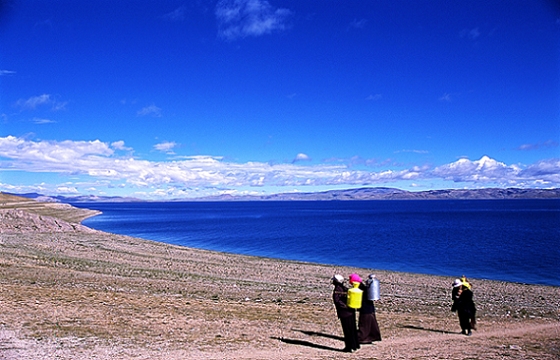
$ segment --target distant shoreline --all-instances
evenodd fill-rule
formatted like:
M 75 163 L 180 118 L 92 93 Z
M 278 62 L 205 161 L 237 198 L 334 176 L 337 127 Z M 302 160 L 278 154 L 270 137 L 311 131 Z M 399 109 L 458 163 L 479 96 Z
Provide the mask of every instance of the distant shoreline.
M 140 238 L 147 241 L 152 241 L 163 244 L 171 244 L 167 242 L 139 237 L 135 235 L 128 234 L 118 235 L 120 234 L 90 228 L 82 224 L 87 219 L 97 216 L 102 215 L 102 211 L 85 208 L 80 208 L 64 203 L 56 203 L 36 201 L 30 201 L 26 198 L 0 193 L 0 209 L 22 209 L 31 213 L 35 213 L 40 216 L 48 216 L 53 215 L 63 220 L 73 223 L 80 224 L 83 228 L 98 232 L 116 236 L 128 236 Z M 51 225 L 46 225 L 47 222 L 34 219 L 26 219 L 24 224 L 16 225 L 19 229 L 24 229 L 31 224 L 37 228 L 44 226 L 46 231 L 60 231 Z M 311 262 L 303 260 L 264 256 L 266 258 L 275 261 L 300 261 L 323 266 L 355 266 L 346 264 L 336 264 L 312 261 Z M 504 281 L 524 285 L 530 285 L 560 287 L 560 285 L 540 282 L 530 282 L 485 278 L 480 278 L 480 280 L 493 281 Z M 176 245 L 181 247 L 197 249 L 204 251 L 215 251 L 233 255 L 246 256 L 253 256 L 262 257 L 258 255 L 230 252 L 217 249 L 208 249 L 193 247 L 195 248 L 184 245 Z M 446 274 L 430 273 L 397 269 L 379 269 L 383 271 L 389 271 L 404 272 L 426 276 L 447 276 Z M 67 224 L 65 228 L 72 228 L 72 224 Z M 4 220 L 1 227 L 5 227 L 7 224 Z
M 280 212 L 292 220 L 292 210 L 299 211 L 305 208 L 305 214 L 311 209 L 327 210 L 335 208 L 346 213 L 351 209 L 385 209 L 388 204 L 359 204 L 347 203 L 338 205 L 318 202 L 314 204 L 262 204 L 248 202 L 244 204 L 211 204 L 183 203 L 185 205 L 162 202 L 163 203 L 116 204 L 108 203 L 96 205 L 91 203 L 91 208 L 107 211 L 107 216 L 84 224 L 100 230 L 130 236 L 143 238 L 152 241 L 214 251 L 251 256 L 264 256 L 272 259 L 298 261 L 309 261 L 323 265 L 354 266 L 365 267 L 374 265 L 378 268 L 388 271 L 401 271 L 432 276 L 447 276 L 453 273 L 463 271 L 463 266 L 457 266 L 450 262 L 443 249 L 440 254 L 448 261 L 433 257 L 430 261 L 416 261 L 411 257 L 409 262 L 386 256 L 415 256 L 406 250 L 411 246 L 400 244 L 404 250 L 396 253 L 390 248 L 376 256 L 349 255 L 344 250 L 340 255 L 329 256 L 330 251 L 305 250 L 323 244 L 328 244 L 329 233 L 325 233 L 323 237 L 317 238 L 321 232 L 314 231 L 303 235 L 294 230 L 279 237 L 277 233 L 264 229 L 269 228 L 274 229 L 281 224 L 283 216 L 278 217 L 272 214 Z M 557 253 L 555 248 L 545 256 L 533 257 L 528 259 L 525 267 L 511 265 L 495 268 L 483 259 L 483 253 L 471 269 L 471 275 L 483 279 L 550 286 L 560 286 L 559 280 L 549 268 Z M 218 210 L 226 219 L 231 216 L 243 218 L 255 214 L 262 214 L 264 220 L 243 220 L 245 225 L 237 230 L 241 235 L 235 235 L 228 231 L 230 222 L 226 222 L 215 228 L 227 241 L 217 241 L 212 234 L 199 233 L 195 236 L 187 231 L 179 230 L 188 225 L 181 223 L 182 214 L 191 212 L 199 214 L 201 219 L 212 219 L 219 214 L 213 212 Z M 432 208 L 436 220 L 443 208 L 458 209 L 455 218 L 463 218 L 463 207 L 479 209 L 478 203 L 462 204 L 426 204 L 394 204 L 399 208 Z M 467 236 L 455 231 L 453 236 L 468 238 L 485 249 L 491 249 L 499 259 L 504 248 L 495 241 L 490 241 L 492 248 L 474 240 L 483 239 L 487 232 Z M 511 204 L 512 208 L 531 209 L 530 204 L 543 209 L 556 206 L 549 203 L 534 202 L 530 200 L 519 204 Z M 273 240 L 281 237 L 285 245 L 267 245 L 261 239 L 269 239 Z M 505 202 L 485 205 L 500 210 L 509 209 Z M 306 244 L 294 245 L 291 234 L 297 238 L 305 235 Z M 245 242 L 243 246 L 234 246 L 232 240 L 238 236 L 242 236 Z M 540 239 L 542 243 L 546 238 L 548 244 L 554 241 L 551 232 L 555 226 L 546 232 L 547 236 Z M 512 235 L 517 244 L 522 247 L 525 237 Z M 107 221 L 115 215 L 123 220 L 123 227 L 116 222 Z M 431 230 L 429 222 L 426 226 L 414 227 L 410 229 L 423 229 L 422 232 Z M 191 226 L 207 228 L 206 220 L 201 224 Z M 282 251 L 287 246 L 295 246 L 293 251 Z M 381 241 L 378 245 L 384 248 L 391 245 Z M 486 211 L 481 211 L 479 217 L 487 218 Z M 351 217 L 355 219 L 358 212 L 351 211 Z M 346 234 L 348 231 L 340 232 L 345 227 L 339 228 L 339 234 Z M 501 239 L 501 232 L 492 239 Z M 171 230 L 167 230 L 162 224 L 169 225 Z M 554 215 L 547 211 L 547 219 Z M 503 214 L 504 217 L 511 218 L 508 212 Z M 406 239 L 404 232 L 398 239 Z M 527 224 L 526 229 L 530 229 L 533 223 Z M 383 214 L 389 210 L 380 210 Z M 530 236 L 533 230 L 527 230 Z M 289 228 L 298 229 L 297 225 Z M 476 228 L 485 229 L 484 225 Z M 375 237 L 368 239 L 375 242 Z M 515 252 L 515 247 L 508 250 Z M 509 221 L 513 227 L 520 222 L 514 224 Z M 435 246 L 436 251 L 442 247 Z M 548 267 L 544 267 L 543 259 Z M 431 242 L 431 237 L 425 239 Z M 435 239 L 435 243 L 441 242 Z M 411 221 L 409 216 L 407 222 Z M 414 239 L 414 234 L 410 234 Z
M 129 197 L 111 196 L 95 196 L 91 195 L 75 196 L 48 196 L 36 193 L 18 194 L 8 194 L 46 202 L 50 201 L 70 203 L 95 202 L 143 202 L 147 201 L 166 202 L 200 202 L 239 201 L 344 201 L 367 200 L 491 200 L 524 199 L 560 199 L 560 188 L 548 189 L 496 188 L 474 189 L 453 189 L 431 190 L 413 192 L 395 188 L 375 187 L 364 187 L 364 188 L 302 193 L 283 193 L 267 195 L 248 195 L 236 196 L 227 194 L 223 195 L 192 198 L 183 198 L 152 200 L 147 200 Z

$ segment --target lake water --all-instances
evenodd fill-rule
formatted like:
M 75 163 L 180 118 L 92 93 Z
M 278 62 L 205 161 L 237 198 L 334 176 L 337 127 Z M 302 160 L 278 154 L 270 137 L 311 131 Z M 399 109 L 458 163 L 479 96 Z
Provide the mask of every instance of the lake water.
M 271 202 L 205 202 L 81 203 L 72 205 L 103 211 L 102 215 L 87 219 L 82 224 L 99 230 L 184 246 L 233 253 L 338 265 L 448 276 L 453 279 L 465 273 L 466 277 L 560 286 L 560 200 L 416 200 L 392 201 L 315 201 Z

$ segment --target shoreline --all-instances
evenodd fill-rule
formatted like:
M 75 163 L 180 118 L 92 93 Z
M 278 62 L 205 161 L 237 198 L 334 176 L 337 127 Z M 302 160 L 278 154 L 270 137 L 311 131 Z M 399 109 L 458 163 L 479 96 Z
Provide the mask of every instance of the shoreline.
M 163 244 L 173 245 L 187 248 L 188 249 L 193 249 L 207 251 L 212 251 L 225 254 L 245 256 L 252 256 L 266 259 L 282 261 L 289 261 L 306 263 L 326 266 L 356 268 L 363 268 L 358 265 L 345 264 L 325 263 L 303 260 L 274 257 L 261 255 L 237 253 L 216 249 L 207 249 L 175 244 L 170 242 L 137 237 L 133 235 L 122 235 L 123 236 L 128 236 L 138 238 L 147 241 L 151 241 Z M 544 281 L 540 283 L 536 282 L 514 281 L 514 280 L 486 278 L 474 276 L 468 276 L 474 279 L 480 280 L 513 283 L 524 285 L 536 285 L 543 286 L 560 287 L 560 281 L 558 284 L 550 283 Z M 376 269 L 372 268 L 372 270 L 379 271 L 393 272 L 415 274 L 427 276 L 448 277 L 458 277 L 464 274 L 451 274 L 431 273 L 412 271 L 389 269 L 384 269 L 380 268 Z M 97 214 L 92 214 L 84 218 L 80 223 L 90 217 L 101 215 L 103 213 L 94 209 L 89 211 L 97 211 Z M 120 234 L 107 232 L 107 233 L 122 236 Z M 90 229 L 103 232 L 104 231 L 91 228 Z
M 478 329 L 471 338 L 461 335 L 457 317 L 450 309 L 451 277 L 382 271 L 375 272 L 381 284 L 381 299 L 375 305 L 383 340 L 352 354 L 342 354 L 342 332 L 332 304 L 330 279 L 334 273 L 367 275 L 368 269 L 279 260 L 196 249 L 74 227 L 64 231 L 0 232 L 0 302 L 4 310 L 0 317 L 0 357 L 8 359 L 58 358 L 63 359 L 269 359 L 369 359 L 434 358 L 463 359 L 467 353 L 470 358 L 499 359 L 557 359 L 560 354 L 560 288 L 556 287 L 471 279 L 477 307 Z

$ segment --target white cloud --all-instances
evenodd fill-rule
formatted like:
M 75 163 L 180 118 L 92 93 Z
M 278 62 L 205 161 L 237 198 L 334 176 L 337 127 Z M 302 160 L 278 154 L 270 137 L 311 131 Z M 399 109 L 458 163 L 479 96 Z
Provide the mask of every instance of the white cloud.
M 47 187 L 41 184 L 37 185 L 27 185 L 0 183 L 0 187 L 1 191 L 14 193 L 18 194 L 29 193 L 43 193 L 49 190 L 48 189 Z
M 306 154 L 302 153 L 298 153 L 293 161 L 293 162 L 304 161 L 309 161 L 312 159 Z
M 543 142 L 530 144 L 524 144 L 518 147 L 518 150 L 528 151 L 533 150 L 545 149 L 558 147 L 559 145 L 560 144 L 556 141 L 552 140 L 548 140 Z
M 158 151 L 170 154 L 174 153 L 173 152 L 173 147 L 174 149 L 177 145 L 177 143 L 173 142 L 164 142 L 162 143 L 161 143 L 154 145 L 154 149 Z
M 157 106 L 153 104 L 148 106 L 147 106 L 139 110 L 137 113 L 138 116 L 144 116 L 161 117 L 162 113 L 161 108 L 157 107 Z
M 0 76 L 3 76 L 12 75 L 16 73 L 15 71 L 5 70 L 0 70 Z
M 27 109 L 34 109 L 39 106 L 41 105 L 50 104 L 51 102 L 51 98 L 49 94 L 41 94 L 43 95 L 35 96 L 31 97 L 27 99 L 19 99 L 16 103 L 16 105 L 22 108 Z
M 53 101 L 51 110 L 55 111 L 64 110 L 65 110 L 67 103 L 68 102 L 63 102 Z
M 120 140 L 112 143 L 111 142 L 111 147 L 116 150 L 122 150 L 129 151 L 133 149 L 125 146 L 125 142 L 121 140 Z
M 33 118 L 33 123 L 38 124 L 47 124 L 56 123 L 56 121 L 48 119 L 42 118 Z
M 78 188 L 65 186 L 61 186 L 57 188 L 57 193 L 64 194 L 71 194 L 76 195 L 74 194 L 79 194 Z
M 25 110 L 34 110 L 38 107 L 46 105 L 51 106 L 52 111 L 64 110 L 67 103 L 58 101 L 52 98 L 50 94 L 43 94 L 38 96 L 34 96 L 27 99 L 20 99 L 16 102 L 16 106 L 17 106 Z
M 291 14 L 290 10 L 281 8 L 274 8 L 267 0 L 223 0 L 218 2 L 215 12 L 219 27 L 219 35 L 228 40 L 233 40 L 250 36 L 259 36 L 277 31 L 283 30 L 287 28 L 286 21 Z
M 520 180 L 520 176 L 522 169 L 516 165 L 507 165 L 503 162 L 499 162 L 484 155 L 481 159 L 474 161 L 467 159 L 461 159 L 455 162 L 438 167 L 432 172 L 435 177 L 439 177 L 446 180 L 451 180 L 455 182 L 467 182 L 490 183 L 506 184 L 511 181 Z
M 424 154 L 428 154 L 429 152 L 428 150 L 410 149 L 403 149 L 401 150 L 395 151 L 395 153 L 407 153 Z
M 92 141 L 71 141 L 53 142 L 47 141 L 35 142 L 11 136 L 0 138 L 0 156 L 11 159 L 18 160 L 12 164 L 20 170 L 26 170 L 29 165 L 31 171 L 38 169 L 44 171 L 49 170 L 52 165 L 55 169 L 60 168 L 67 170 L 71 169 L 74 161 L 82 161 L 90 157 L 107 156 L 112 155 L 113 151 L 107 145 L 98 140 Z
M 546 160 L 542 160 L 536 163 L 529 166 L 521 172 L 521 176 L 527 179 L 543 179 L 553 184 L 560 184 L 560 159 L 548 159 Z
M 509 165 L 486 156 L 478 160 L 462 159 L 433 168 L 428 166 L 413 166 L 407 169 L 396 170 L 386 168 L 380 171 L 354 170 L 346 165 L 303 165 L 299 163 L 283 164 L 273 164 L 258 162 L 237 163 L 224 161 L 223 157 L 203 156 L 193 156 L 174 161 L 153 161 L 117 156 L 114 149 L 124 148 L 124 142 L 105 143 L 98 140 L 90 141 L 33 141 L 9 136 L 0 138 L 0 170 L 17 170 L 30 173 L 48 172 L 93 178 L 99 191 L 102 184 L 126 183 L 131 188 L 155 188 L 164 192 L 168 189 L 215 188 L 221 191 L 230 191 L 247 187 L 282 187 L 291 189 L 312 186 L 354 186 L 376 185 L 404 182 L 417 187 L 423 181 L 441 180 L 478 186 L 539 186 L 560 187 L 560 159 L 543 160 L 528 166 Z M 173 142 L 159 144 L 161 151 L 169 151 L 175 147 Z M 70 183 L 63 185 L 70 191 L 78 185 Z M 302 153 L 297 156 L 301 161 L 309 157 Z M 91 181 L 87 181 L 87 188 L 91 188 Z
M 325 163 L 329 163 L 346 164 L 349 168 L 362 167 L 376 167 L 378 168 L 393 163 L 392 159 L 388 159 L 382 160 L 374 158 L 366 159 L 358 156 L 354 156 L 350 158 L 329 158 L 324 160 Z

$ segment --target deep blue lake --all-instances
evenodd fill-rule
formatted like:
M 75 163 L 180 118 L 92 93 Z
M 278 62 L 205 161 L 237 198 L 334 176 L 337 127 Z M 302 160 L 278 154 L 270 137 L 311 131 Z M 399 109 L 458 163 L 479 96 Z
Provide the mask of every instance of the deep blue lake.
M 238 202 L 203 202 L 77 203 L 73 206 L 99 210 L 104 214 L 84 220 L 83 224 L 94 229 L 184 246 L 225 252 L 336 265 L 345 265 L 374 269 L 441 275 L 456 278 L 465 273 L 466 277 L 560 286 L 560 200 L 442 200 L 334 201 Z

